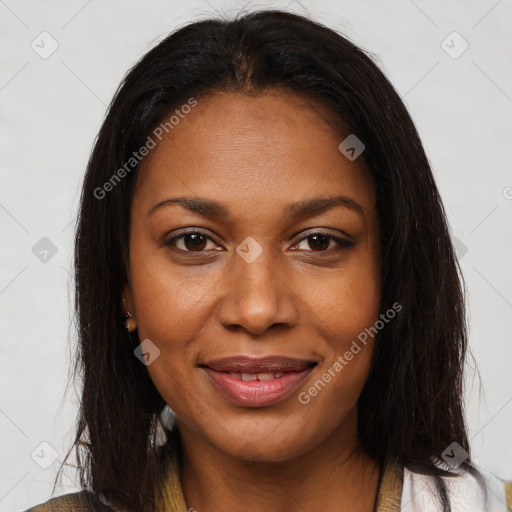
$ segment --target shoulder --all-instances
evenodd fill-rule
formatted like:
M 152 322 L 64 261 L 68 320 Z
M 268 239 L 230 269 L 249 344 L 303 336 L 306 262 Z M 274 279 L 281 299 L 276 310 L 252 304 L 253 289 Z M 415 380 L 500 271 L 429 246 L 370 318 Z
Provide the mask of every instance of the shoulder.
M 68 494 L 48 500 L 47 502 L 40 504 L 25 511 L 26 512 L 112 512 L 112 509 L 95 498 L 93 494 L 87 491 L 82 491 L 74 493 Z
M 511 482 L 507 482 L 478 467 L 478 472 L 481 477 L 481 481 L 469 473 L 465 472 L 449 477 L 441 477 L 444 482 L 453 512 L 507 512 L 512 511 L 512 489 Z M 404 468 L 401 510 L 403 512 L 413 512 L 427 510 L 437 511 L 442 509 L 436 496 L 437 489 L 436 479 L 431 476 L 416 473 Z

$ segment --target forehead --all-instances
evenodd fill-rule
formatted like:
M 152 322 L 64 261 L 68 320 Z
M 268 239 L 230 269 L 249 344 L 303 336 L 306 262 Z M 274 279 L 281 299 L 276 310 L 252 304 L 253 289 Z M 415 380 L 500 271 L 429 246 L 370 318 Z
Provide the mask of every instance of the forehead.
M 362 156 L 351 162 L 339 151 L 338 146 L 345 136 L 328 123 L 325 107 L 292 94 L 283 92 L 272 92 L 251 96 L 232 93 L 219 93 L 196 100 L 197 106 L 181 116 L 179 120 L 141 163 L 135 197 L 146 207 L 163 199 L 166 194 L 209 197 L 240 204 L 281 204 L 299 200 L 309 195 L 314 196 L 337 193 L 352 195 L 366 209 L 370 209 L 374 201 L 372 181 Z

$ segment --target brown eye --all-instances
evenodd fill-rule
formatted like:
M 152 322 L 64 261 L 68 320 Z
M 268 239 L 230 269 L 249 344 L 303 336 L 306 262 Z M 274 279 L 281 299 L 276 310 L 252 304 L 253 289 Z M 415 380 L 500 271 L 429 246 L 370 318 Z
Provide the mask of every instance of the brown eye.
M 318 250 L 324 250 L 328 249 L 331 239 L 329 236 L 321 235 L 315 235 L 307 238 L 309 247 L 315 251 Z
M 299 247 L 302 243 L 308 246 L 300 248 L 304 250 L 320 253 L 329 253 L 339 251 L 353 247 L 355 243 L 351 241 L 328 234 L 324 233 L 314 233 L 302 239 L 297 245 Z M 207 251 L 207 246 L 210 241 L 215 246 L 216 245 L 213 239 L 204 233 L 195 231 L 195 232 L 182 233 L 165 242 L 164 245 L 182 252 L 193 252 L 198 253 L 211 252 L 211 248 Z M 222 250 L 217 248 L 213 250 Z
M 344 238 L 337 237 L 327 233 L 318 232 L 309 235 L 300 240 L 296 247 L 302 250 L 320 253 L 332 253 L 345 250 L 354 247 L 355 242 Z
M 204 250 L 209 243 L 214 241 L 207 235 L 200 232 L 189 232 L 180 234 L 165 242 L 164 245 L 172 247 L 183 252 L 206 252 Z
M 183 236 L 184 244 L 187 250 L 194 251 L 198 250 L 201 251 L 206 246 L 207 240 L 205 236 L 201 234 L 197 234 L 191 233 L 193 234 L 187 234 Z

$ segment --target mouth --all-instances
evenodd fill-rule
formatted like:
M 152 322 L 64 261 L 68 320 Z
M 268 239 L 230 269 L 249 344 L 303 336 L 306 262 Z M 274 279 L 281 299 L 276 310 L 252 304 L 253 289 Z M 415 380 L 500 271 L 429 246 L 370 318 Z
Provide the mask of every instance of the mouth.
M 271 356 L 263 358 L 254 358 L 243 356 L 220 359 L 199 365 L 205 372 L 214 388 L 229 401 L 235 405 L 243 407 L 263 407 L 275 404 L 283 400 L 296 391 L 318 363 L 318 361 L 275 356 Z

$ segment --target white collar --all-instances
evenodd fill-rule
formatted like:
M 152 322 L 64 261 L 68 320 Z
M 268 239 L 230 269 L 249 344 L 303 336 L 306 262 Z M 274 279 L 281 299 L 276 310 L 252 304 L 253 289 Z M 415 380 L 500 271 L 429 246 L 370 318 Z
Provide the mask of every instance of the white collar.
M 479 468 L 485 483 L 487 494 L 473 476 L 467 473 L 452 477 L 442 477 L 446 485 L 451 504 L 451 512 L 506 512 L 510 510 L 507 506 L 505 486 L 505 482 L 492 474 Z M 442 510 L 436 490 L 434 477 L 416 473 L 404 468 L 401 504 L 400 512 L 441 512 Z

